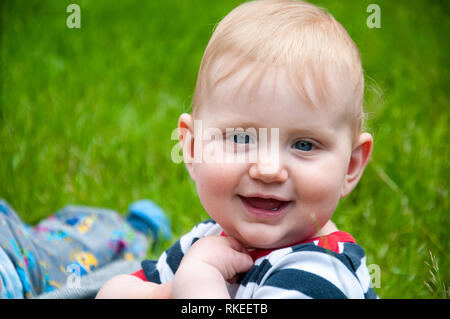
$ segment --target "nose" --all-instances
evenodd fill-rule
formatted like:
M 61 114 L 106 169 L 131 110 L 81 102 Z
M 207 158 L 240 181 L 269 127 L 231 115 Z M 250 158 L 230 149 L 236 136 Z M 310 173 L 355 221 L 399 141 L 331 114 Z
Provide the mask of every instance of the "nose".
M 257 179 L 262 181 L 266 183 L 271 183 L 275 182 L 277 183 L 281 183 L 285 182 L 288 178 L 288 173 L 281 160 L 277 154 L 271 154 L 273 153 L 262 156 L 259 153 L 258 159 L 255 163 L 250 166 L 249 172 L 249 176 L 253 179 Z

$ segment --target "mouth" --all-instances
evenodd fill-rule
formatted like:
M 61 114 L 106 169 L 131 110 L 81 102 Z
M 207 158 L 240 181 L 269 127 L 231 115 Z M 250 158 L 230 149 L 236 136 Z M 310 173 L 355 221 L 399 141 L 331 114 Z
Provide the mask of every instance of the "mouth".
M 253 195 L 245 196 L 239 195 L 241 201 L 248 212 L 259 217 L 270 218 L 281 216 L 292 201 L 286 200 L 275 196 L 271 196 L 261 195 Z

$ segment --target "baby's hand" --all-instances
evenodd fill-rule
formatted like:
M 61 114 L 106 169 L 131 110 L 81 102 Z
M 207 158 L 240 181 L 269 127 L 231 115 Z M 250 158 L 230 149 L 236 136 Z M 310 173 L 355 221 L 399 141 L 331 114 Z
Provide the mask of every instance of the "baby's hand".
M 239 273 L 247 271 L 252 266 L 253 262 L 250 256 L 242 245 L 235 239 L 231 237 L 215 236 L 209 236 L 200 239 L 192 246 L 184 257 L 182 263 L 205 263 L 215 268 L 221 273 L 225 280 L 231 279 L 232 278 Z
M 230 298 L 227 291 L 225 281 L 233 278 L 238 274 L 249 270 L 254 263 L 245 249 L 238 241 L 231 237 L 215 236 L 209 236 L 198 240 L 188 251 L 184 257 L 175 275 L 173 286 L 173 294 L 174 298 Z

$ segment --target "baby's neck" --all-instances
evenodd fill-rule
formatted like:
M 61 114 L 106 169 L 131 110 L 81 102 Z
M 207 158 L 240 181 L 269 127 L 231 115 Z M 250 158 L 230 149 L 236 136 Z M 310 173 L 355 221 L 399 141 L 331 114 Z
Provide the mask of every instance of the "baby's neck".
M 334 223 L 330 220 L 317 232 L 317 233 L 310 237 L 310 238 L 321 237 L 326 236 L 334 232 L 338 231 L 338 229 Z

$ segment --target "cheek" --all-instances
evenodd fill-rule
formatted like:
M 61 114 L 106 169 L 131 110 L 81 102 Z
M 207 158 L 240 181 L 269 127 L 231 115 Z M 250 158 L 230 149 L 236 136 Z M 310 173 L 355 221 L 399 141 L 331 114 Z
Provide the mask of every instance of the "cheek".
M 339 199 L 344 179 L 343 168 L 332 165 L 316 165 L 295 170 L 295 185 L 300 202 L 306 204 L 333 210 L 336 206 Z
M 295 218 L 301 220 L 304 225 L 305 232 L 310 235 L 320 230 L 332 216 L 338 204 L 340 196 L 340 188 L 339 186 L 341 182 L 339 176 L 335 175 L 331 173 L 327 174 L 311 170 L 298 175 L 302 175 L 297 178 L 298 183 L 295 185 L 298 198 L 298 213 Z
M 196 184 L 199 191 L 207 193 L 211 193 L 219 195 L 223 193 L 230 187 L 233 180 L 233 176 L 232 171 L 225 165 L 209 163 L 203 163 L 199 164 L 194 164 L 193 170 L 196 178 Z
M 236 187 L 238 186 L 242 175 L 242 169 L 240 165 L 234 164 L 197 163 L 199 164 L 194 164 L 193 169 L 195 176 L 195 181 L 199 197 L 204 207 L 210 216 L 214 217 L 220 209 L 230 201 L 235 192 Z

